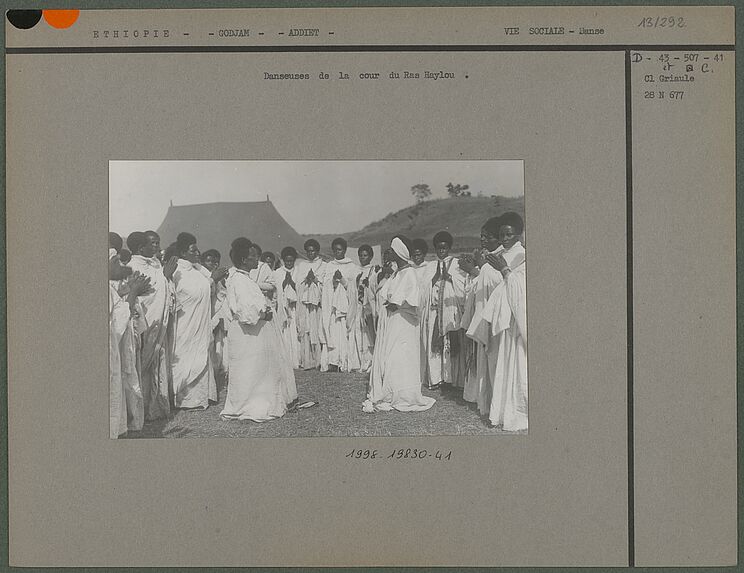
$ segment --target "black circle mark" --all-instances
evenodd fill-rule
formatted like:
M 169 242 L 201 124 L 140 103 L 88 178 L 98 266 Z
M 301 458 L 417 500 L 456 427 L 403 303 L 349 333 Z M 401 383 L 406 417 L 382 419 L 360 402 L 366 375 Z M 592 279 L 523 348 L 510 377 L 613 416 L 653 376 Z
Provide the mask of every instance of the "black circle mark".
M 34 27 L 40 20 L 42 16 L 42 10 L 7 10 L 6 15 L 9 22 L 15 27 L 21 29 L 29 29 Z

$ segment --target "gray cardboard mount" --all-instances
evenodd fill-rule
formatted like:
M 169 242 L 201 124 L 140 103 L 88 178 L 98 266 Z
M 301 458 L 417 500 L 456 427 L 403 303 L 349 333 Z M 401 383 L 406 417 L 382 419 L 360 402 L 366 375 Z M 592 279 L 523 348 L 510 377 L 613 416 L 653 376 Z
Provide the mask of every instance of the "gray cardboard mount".
M 85 12 L 71 30 L 16 30 L 6 23 L 6 55 L 9 489 L 9 557 L 11 566 L 628 566 L 733 565 L 737 556 L 736 503 L 735 205 L 733 8 L 579 8 L 195 12 Z M 108 441 L 107 437 L 105 267 L 87 262 L 87 253 L 98 253 L 108 225 L 108 161 L 114 159 L 177 159 L 467 160 L 524 159 L 526 212 L 529 220 L 530 435 L 525 436 Z M 505 22 L 538 26 L 606 26 L 605 50 L 551 49 L 300 52 L 216 52 L 32 53 L 27 48 L 111 46 L 94 42 L 93 30 L 165 26 L 190 35 L 162 46 L 199 46 L 205 33 L 242 17 L 270 29 L 334 27 L 333 45 L 390 44 L 504 45 L 515 40 L 496 35 Z M 394 83 L 266 83 L 262 72 L 277 69 L 369 71 L 429 67 L 456 71 L 456 84 Z M 672 51 L 709 57 L 724 53 L 713 74 L 684 87 L 685 97 L 676 101 L 649 101 L 644 76 L 663 73 L 657 58 L 629 66 L 625 46 L 650 59 Z M 364 463 L 343 458 L 350 447 L 390 449 L 417 445 L 454 451 L 451 464 Z M 640 34 L 638 22 L 658 15 L 684 17 L 689 26 L 675 36 L 665 29 Z M 519 44 L 549 46 L 556 38 L 522 38 Z M 289 46 L 277 36 L 270 45 Z

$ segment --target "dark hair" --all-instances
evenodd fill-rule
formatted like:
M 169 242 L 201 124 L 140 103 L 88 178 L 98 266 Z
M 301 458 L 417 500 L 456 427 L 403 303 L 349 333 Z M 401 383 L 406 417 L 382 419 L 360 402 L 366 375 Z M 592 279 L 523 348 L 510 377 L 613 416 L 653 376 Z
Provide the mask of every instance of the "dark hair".
M 442 242 L 447 243 L 448 247 L 452 247 L 453 241 L 453 237 L 449 232 L 445 231 L 440 231 L 434 235 L 432 243 L 436 249 L 437 244 Z
M 311 238 L 304 242 L 303 248 L 306 250 L 311 247 L 315 247 L 316 250 L 320 250 L 320 245 L 318 241 Z
M 159 241 L 160 239 L 160 238 L 159 234 L 155 231 L 151 230 L 148 230 L 144 232 L 144 235 L 147 237 L 154 236 L 158 238 Z
M 263 262 L 267 262 L 263 259 L 266 259 L 271 258 L 273 262 L 276 262 L 276 255 L 271 251 L 266 251 L 261 254 L 261 258 Z M 254 248 L 258 247 L 254 243 Z
M 248 256 L 251 248 L 255 246 L 250 240 L 244 237 L 239 237 L 232 242 L 232 247 L 230 251 L 230 258 L 235 267 L 239 267 L 241 264 L 244 258 Z
M 374 256 L 374 252 L 371 246 L 367 244 L 364 244 L 359 247 L 357 251 L 359 255 L 363 252 L 367 252 L 372 256 Z
M 485 222 L 482 228 L 484 230 L 494 237 L 498 237 L 500 229 L 502 222 L 500 217 L 492 217 Z
M 505 226 L 507 225 L 512 227 L 517 235 L 521 235 L 523 231 L 524 227 L 524 223 L 522 217 L 515 212 L 505 212 L 501 217 L 501 226 Z
M 109 248 L 114 248 L 117 252 L 121 251 L 123 245 L 123 241 L 121 237 L 117 233 L 113 232 L 109 232 Z
M 120 260 L 122 264 L 127 264 L 131 259 L 132 254 L 129 250 L 125 249 L 121 249 L 119 252 Z
M 428 245 L 425 239 L 417 238 L 411 241 L 411 246 L 409 247 L 409 251 L 411 254 L 416 250 L 420 250 L 424 255 L 428 253 Z
M 331 244 L 332 249 L 333 249 L 338 245 L 339 245 L 345 250 L 347 249 L 348 245 L 346 240 L 340 237 L 334 238 Z
M 292 256 L 296 259 L 298 255 L 298 254 L 295 248 L 290 246 L 286 246 L 288 247 L 283 248 L 280 255 L 282 260 L 283 260 L 288 256 Z
M 228 256 L 232 262 L 233 253 L 233 250 L 236 244 L 242 241 L 247 241 L 251 242 L 245 237 L 238 237 L 231 242 L 231 247 Z
M 256 250 L 260 258 L 261 254 L 262 256 L 263 251 L 260 245 L 256 243 L 252 243 L 252 247 Z
M 219 261 L 221 260 L 221 256 L 219 252 L 215 249 L 210 249 L 204 252 L 201 254 L 203 260 L 210 256 L 217 259 Z
M 163 261 L 166 262 L 173 257 L 178 257 L 178 250 L 177 243 L 173 242 L 165 249 L 163 256 Z
M 196 237 L 192 234 L 187 232 L 182 232 L 178 234 L 176 242 L 179 256 L 188 250 L 190 246 L 197 243 Z
M 247 241 L 250 243 L 249 239 L 248 239 L 245 237 L 238 237 L 231 242 L 231 247 L 233 247 L 237 244 L 236 243 Z
M 130 233 L 126 241 L 128 249 L 134 254 L 138 254 L 140 249 L 147 243 L 147 239 L 144 233 L 137 231 Z

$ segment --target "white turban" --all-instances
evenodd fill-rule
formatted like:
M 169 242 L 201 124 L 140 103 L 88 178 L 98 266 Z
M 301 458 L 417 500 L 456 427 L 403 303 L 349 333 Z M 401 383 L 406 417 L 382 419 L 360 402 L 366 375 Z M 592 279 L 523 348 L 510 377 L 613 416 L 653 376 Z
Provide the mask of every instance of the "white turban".
M 109 261 L 119 253 L 115 250 L 117 249 L 109 248 Z
M 391 247 L 394 252 L 405 261 L 408 263 L 412 263 L 412 259 L 410 258 L 410 254 L 408 249 L 401 239 L 395 236 L 391 243 Z

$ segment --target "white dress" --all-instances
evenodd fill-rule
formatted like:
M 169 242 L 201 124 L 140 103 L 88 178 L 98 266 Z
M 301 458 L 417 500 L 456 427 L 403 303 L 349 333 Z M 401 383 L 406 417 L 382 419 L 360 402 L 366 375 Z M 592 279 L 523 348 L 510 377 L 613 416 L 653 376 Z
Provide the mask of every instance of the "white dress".
M 367 401 L 362 405 L 365 412 L 395 410 L 406 412 L 427 410 L 434 405 L 435 399 L 421 395 L 421 359 L 418 308 L 420 301 L 420 289 L 416 270 L 410 267 L 406 267 L 397 271 L 383 286 L 380 293 L 382 301 L 397 305 L 399 309 L 392 311 L 384 307 L 379 310 L 387 315 L 378 322 L 378 338 L 375 346 Z
M 176 308 L 172 362 L 172 371 L 174 402 L 175 408 L 207 408 L 210 400 L 217 401 L 217 391 L 210 351 L 212 340 L 211 317 L 211 282 L 205 269 L 184 259 L 179 259 L 177 269 L 173 277 L 175 288 Z
M 299 366 L 303 369 L 311 369 L 319 367 L 323 371 L 328 371 L 328 361 L 326 339 L 323 324 L 321 305 L 323 284 L 326 271 L 326 263 L 317 257 L 314 261 L 307 261 L 298 264 L 301 270 L 301 279 L 297 286 L 298 299 L 297 308 L 297 325 L 300 342 L 300 353 Z M 307 275 L 311 269 L 316 278 L 315 282 L 307 283 Z M 298 266 L 297 261 L 294 266 Z
M 361 268 L 360 273 L 356 278 L 354 287 L 358 305 L 350 323 L 346 321 L 351 333 L 349 337 L 350 342 L 349 365 L 350 370 L 357 370 L 361 372 L 370 372 L 375 341 L 376 302 L 375 297 L 377 274 L 373 265 L 369 264 Z M 366 279 L 367 285 L 363 284 Z
M 110 438 L 114 439 L 127 432 L 127 410 L 125 392 L 122 376 L 120 344 L 129 324 L 130 314 L 128 305 L 121 298 L 111 284 L 109 284 L 109 306 L 110 368 Z
M 463 388 L 465 379 L 465 334 L 461 324 L 465 303 L 467 274 L 459 268 L 457 260 L 451 255 L 442 260 L 437 259 L 430 264 L 430 271 L 422 280 L 422 287 L 424 295 L 424 303 L 421 310 L 422 338 L 424 383 L 429 386 L 444 382 Z M 440 277 L 448 274 L 447 281 Z
M 287 405 L 297 399 L 297 392 L 294 373 L 285 351 L 279 330 L 274 320 L 267 321 L 260 318 L 260 312 L 268 308 L 266 298 L 258 286 L 245 271 L 237 270 L 228 282 L 227 303 L 232 316 L 228 332 L 229 347 L 230 379 L 225 405 L 221 415 L 224 419 L 236 419 L 262 422 L 281 417 L 287 412 Z
M 471 288 L 470 301 L 466 301 L 466 306 L 472 307 L 464 312 L 468 324 L 466 334 L 474 343 L 475 365 L 470 366 L 474 373 L 466 379 L 464 388 L 463 397 L 466 401 L 476 402 L 480 413 L 484 415 L 488 414 L 492 397 L 492 374 L 494 370 L 494 358 L 491 329 L 484 312 L 487 303 L 493 291 L 503 280 L 501 273 L 497 271 L 490 265 L 486 263 L 481 267 L 480 272 Z M 498 254 L 503 253 L 503 248 L 499 247 L 491 253 Z
M 291 365 L 295 369 L 300 367 L 300 360 L 301 350 L 298 329 L 298 294 L 297 290 L 301 281 L 305 278 L 300 267 L 296 264 L 291 270 L 283 266 L 274 271 L 274 282 L 276 286 L 276 294 L 277 314 L 276 319 L 282 335 L 282 339 Z M 283 285 L 288 272 L 295 284 L 295 288 L 291 284 Z
M 490 323 L 492 337 L 489 352 L 492 357 L 491 385 L 492 393 L 489 411 L 489 420 L 495 426 L 503 426 L 503 430 L 514 431 L 528 429 L 527 330 L 526 305 L 526 266 L 523 247 L 518 242 L 503 254 L 512 270 L 501 283 L 496 286 L 489 299 L 484 310 L 485 320 Z
M 143 310 L 142 318 L 144 323 L 141 333 L 140 378 L 145 410 L 145 419 L 150 420 L 166 418 L 170 410 L 171 356 L 172 340 L 169 340 L 169 333 L 173 328 L 172 321 L 175 301 L 173 284 L 164 276 L 160 261 L 156 257 L 148 258 L 138 255 L 133 255 L 129 265 L 132 269 L 148 277 L 153 291 L 137 298 Z
M 350 360 L 351 344 L 350 340 L 354 335 L 350 328 L 353 323 L 358 304 L 356 293 L 356 278 L 360 271 L 360 267 L 347 258 L 339 260 L 334 259 L 327 263 L 323 288 L 321 308 L 328 352 L 328 364 L 337 366 L 342 372 L 348 372 L 354 364 Z M 342 281 L 334 285 L 333 278 L 337 270 L 341 272 Z

